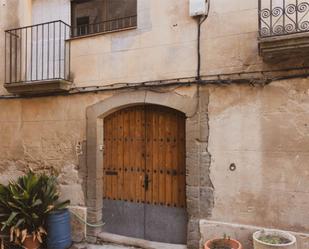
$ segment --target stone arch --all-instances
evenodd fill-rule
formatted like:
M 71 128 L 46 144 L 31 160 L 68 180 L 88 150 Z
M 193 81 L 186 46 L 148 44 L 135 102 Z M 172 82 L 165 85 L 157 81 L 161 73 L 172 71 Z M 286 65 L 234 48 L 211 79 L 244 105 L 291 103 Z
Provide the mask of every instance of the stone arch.
M 169 107 L 184 113 L 186 117 L 186 167 L 188 172 L 198 172 L 192 168 L 200 167 L 195 163 L 204 160 L 199 159 L 198 146 L 195 142 L 200 133 L 197 116 L 200 108 L 199 100 L 196 95 L 196 91 L 189 95 L 182 94 L 176 91 L 164 93 L 153 92 L 145 91 L 135 91 L 116 94 L 109 98 L 88 107 L 86 112 L 87 118 L 87 129 L 86 133 L 87 137 L 86 148 L 86 180 L 85 178 L 86 190 L 87 208 L 88 212 L 87 216 L 90 223 L 99 223 L 102 219 L 102 201 L 103 195 L 102 191 L 103 161 L 102 145 L 103 141 L 103 118 L 109 114 L 115 111 L 131 105 L 152 104 Z M 187 187 L 187 201 L 188 205 L 187 209 L 189 217 L 188 227 L 197 216 L 190 211 L 198 209 L 199 203 L 188 203 L 191 198 L 192 189 L 190 189 L 190 179 L 186 179 Z M 94 238 L 100 233 L 100 229 L 96 228 L 88 228 L 87 232 L 88 238 Z M 196 175 L 192 176 L 192 182 L 196 181 Z M 188 234 L 188 241 L 192 235 Z

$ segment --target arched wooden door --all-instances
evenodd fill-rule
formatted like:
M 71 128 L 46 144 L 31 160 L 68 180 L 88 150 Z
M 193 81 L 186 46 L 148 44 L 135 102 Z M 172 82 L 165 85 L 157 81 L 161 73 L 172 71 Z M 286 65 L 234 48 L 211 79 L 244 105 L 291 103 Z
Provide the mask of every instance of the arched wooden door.
M 154 105 L 145 105 L 125 108 L 109 115 L 104 120 L 104 133 L 103 198 L 103 221 L 105 222 L 104 231 L 127 236 L 162 242 L 182 244 L 186 244 L 187 222 L 186 206 L 185 171 L 185 115 L 173 109 Z

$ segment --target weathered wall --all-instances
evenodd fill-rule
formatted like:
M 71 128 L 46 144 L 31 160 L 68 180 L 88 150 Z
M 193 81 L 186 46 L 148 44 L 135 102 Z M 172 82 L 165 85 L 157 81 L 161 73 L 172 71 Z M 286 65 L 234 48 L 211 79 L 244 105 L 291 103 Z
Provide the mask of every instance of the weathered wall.
M 194 76 L 196 69 L 196 22 L 188 16 L 188 0 L 157 1 L 139 0 L 137 8 L 138 18 L 138 25 L 137 29 L 107 34 L 81 39 L 72 40 L 72 70 L 75 86 L 108 85 L 114 83 L 126 83 Z
M 208 148 L 211 155 L 210 177 L 214 187 L 214 206 L 210 219 L 218 221 L 253 225 L 309 233 L 309 218 L 308 214 L 309 198 L 309 173 L 308 169 L 309 149 L 309 121 L 308 117 L 309 97 L 309 81 L 305 78 L 286 81 L 279 81 L 263 87 L 259 86 L 254 87 L 245 85 L 217 86 L 209 87 L 209 106 L 208 110 L 210 135 Z M 232 172 L 229 168 L 233 162 L 236 166 L 236 170 Z
M 53 97 L 26 99 L 0 100 L 0 142 L 0 154 L 1 180 L 5 182 L 12 177 L 14 178 L 23 173 L 28 166 L 36 170 L 50 170 L 61 177 L 59 179 L 61 184 L 62 194 L 72 200 L 72 205 L 85 205 L 84 194 L 81 187 L 82 173 L 79 167 L 85 153 L 85 149 L 82 142 L 86 140 L 85 134 L 86 132 L 86 116 L 85 111 L 87 106 L 105 98 L 108 95 L 77 95 L 69 97 Z
M 188 11 L 189 1 L 185 0 L 155 1 L 138 0 L 138 29 L 102 35 L 72 41 L 72 74 L 76 86 L 108 85 L 115 83 L 129 83 L 187 77 L 192 77 L 196 76 L 197 60 L 197 21 L 189 16 Z M 235 1 L 223 0 L 211 1 L 210 15 L 202 26 L 201 35 L 201 74 L 205 75 L 235 73 L 288 68 L 307 65 L 307 61 L 299 58 L 274 64 L 265 64 L 258 53 L 258 0 L 239 0 Z
M 309 173 L 307 168 L 309 155 L 309 114 L 309 82 L 307 78 L 274 82 L 266 86 L 230 85 L 215 85 L 201 88 L 200 110 L 204 113 L 191 119 L 200 129 L 192 129 L 189 133 L 194 148 L 193 153 L 210 153 L 211 161 L 202 161 L 195 157 L 189 158 L 191 165 L 199 165 L 188 170 L 187 182 L 193 187 L 188 189 L 188 209 L 193 215 L 193 221 L 188 225 L 195 240 L 199 240 L 197 228 L 199 219 L 204 218 L 219 221 L 285 229 L 309 234 L 309 222 L 307 212 L 309 204 Z M 196 50 L 197 28 L 196 21 L 188 16 L 188 0 L 138 0 L 138 28 L 133 30 L 72 40 L 72 74 L 75 86 L 99 86 L 122 82 L 137 82 L 196 76 Z M 110 92 L 105 93 L 20 99 L 0 99 L 0 181 L 4 182 L 23 173 L 28 166 L 38 170 L 48 170 L 52 168 L 58 173 L 63 196 L 71 199 L 73 205 L 85 206 L 84 178 L 85 174 L 85 151 L 83 146 L 86 139 L 86 108 L 111 96 Z M 217 0 L 212 2 L 209 19 L 203 24 L 201 41 L 202 55 L 202 74 L 214 74 L 269 69 L 307 64 L 300 60 L 273 65 L 264 64 L 258 55 L 257 32 L 257 0 Z M 9 0 L 0 6 L 0 34 L 4 29 L 17 27 L 29 23 L 30 18 L 25 9 L 29 7 L 29 2 Z M 61 12 L 53 11 L 46 16 L 40 13 L 49 6 L 63 1 L 43 1 L 35 0 L 33 8 L 38 15 L 34 15 L 34 22 L 41 22 L 55 19 L 69 18 L 67 6 Z M 1 93 L 7 93 L 1 88 L 4 80 L 3 68 L 0 64 L 0 77 Z M 181 94 L 195 93 L 195 88 L 186 88 Z M 234 162 L 236 166 L 236 171 L 230 171 L 229 167 Z M 0 47 L 4 45 L 4 35 L 0 35 Z M 3 50 L 0 50 L 0 58 L 3 58 Z M 207 234 L 207 228 L 200 231 Z M 214 189 L 214 200 L 211 194 Z
M 70 25 L 71 21 L 71 19 L 70 0 L 51 0 L 53 1 L 47 0 L 32 0 L 32 7 L 31 11 L 32 19 L 32 24 L 38 24 L 52 21 L 61 20 L 66 23 Z
M 0 4 L 0 56 L 1 60 L 0 67 L 0 95 L 7 95 L 7 92 L 3 86 L 5 79 L 5 68 L 4 64 L 5 52 L 5 30 L 11 29 L 22 26 L 31 25 L 31 0 L 22 0 L 24 1 L 16 0 L 3 0 Z
M 307 79 L 281 81 L 265 86 L 229 85 L 205 86 L 200 89 L 204 100 L 200 102 L 201 110 L 208 113 L 208 118 L 199 115 L 191 121 L 196 123 L 198 128 L 188 131 L 188 135 L 204 138 L 191 145 L 200 144 L 199 153 L 210 153 L 211 161 L 198 162 L 196 157 L 189 159 L 200 166 L 196 168 L 189 166 L 187 182 L 192 187 L 188 188 L 188 207 L 194 221 L 205 218 L 217 221 L 277 228 L 303 233 L 309 233 L 307 209 L 309 205 L 308 171 L 307 166 L 309 151 L 308 125 L 309 83 Z M 86 108 L 112 96 L 112 93 L 91 94 L 24 99 L 0 100 L 0 141 L 1 175 L 0 180 L 4 182 L 23 173 L 28 166 L 38 170 L 48 170 L 52 168 L 58 173 L 63 197 L 71 199 L 73 205 L 85 206 L 84 182 L 85 172 L 85 150 L 84 143 L 86 139 Z M 196 91 L 194 87 L 177 90 L 177 94 L 185 95 Z M 236 166 L 236 171 L 230 171 L 229 167 L 234 162 Z M 194 224 L 189 224 L 194 235 L 197 231 Z M 209 188 L 213 189 L 214 198 L 207 192 Z M 209 140 L 203 134 L 209 134 Z M 204 127 L 205 132 L 198 127 Z M 198 136 L 197 132 L 203 132 Z
M 138 0 L 137 12 L 138 16 L 138 28 L 131 30 L 99 35 L 71 41 L 72 48 L 71 52 L 71 71 L 75 87 L 109 85 L 115 83 L 128 83 L 196 76 L 197 62 L 197 23 L 196 19 L 189 17 L 189 0 L 171 0 L 167 1 L 147 0 Z M 220 74 L 260 70 L 267 70 L 308 65 L 307 61 L 297 59 L 293 61 L 270 64 L 264 63 L 258 54 L 258 0 L 238 0 L 232 2 L 228 0 L 211 1 L 210 15 L 202 26 L 201 37 L 201 75 Z M 52 0 L 46 1 L 32 0 L 32 23 L 38 23 L 60 19 L 70 24 L 70 0 Z M 19 27 L 18 22 L 7 21 L 3 26 L 7 27 Z M 28 9 L 24 7 L 19 16 L 27 15 Z M 25 5 L 23 1 L 14 1 L 20 5 Z

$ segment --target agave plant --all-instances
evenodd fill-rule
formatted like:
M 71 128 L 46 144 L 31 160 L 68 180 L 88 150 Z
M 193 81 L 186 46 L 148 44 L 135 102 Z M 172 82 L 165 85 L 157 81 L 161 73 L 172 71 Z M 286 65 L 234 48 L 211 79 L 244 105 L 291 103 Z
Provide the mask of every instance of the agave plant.
M 52 176 L 48 176 L 44 174 L 35 174 L 30 170 L 27 174 L 19 178 L 15 182 L 11 181 L 7 186 L 0 184 L 0 222 L 1 232 L 5 231 L 10 233 L 10 238 L 16 242 L 23 243 L 27 235 L 32 235 L 42 243 L 42 235 L 46 234 L 45 229 L 45 223 L 48 213 L 66 208 L 70 201 L 58 202 L 59 194 L 57 189 L 56 178 Z

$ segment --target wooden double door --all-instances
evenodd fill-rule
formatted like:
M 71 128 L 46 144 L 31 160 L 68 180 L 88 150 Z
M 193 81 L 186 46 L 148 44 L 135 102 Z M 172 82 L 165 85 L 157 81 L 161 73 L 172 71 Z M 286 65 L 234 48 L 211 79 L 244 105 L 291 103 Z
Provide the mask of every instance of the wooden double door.
M 115 112 L 104 118 L 104 146 L 103 179 L 103 218 L 105 225 L 103 229 L 107 232 L 155 241 L 182 244 L 186 242 L 187 224 L 186 203 L 185 174 L 185 115 L 173 109 L 155 105 L 143 105 L 130 107 Z

